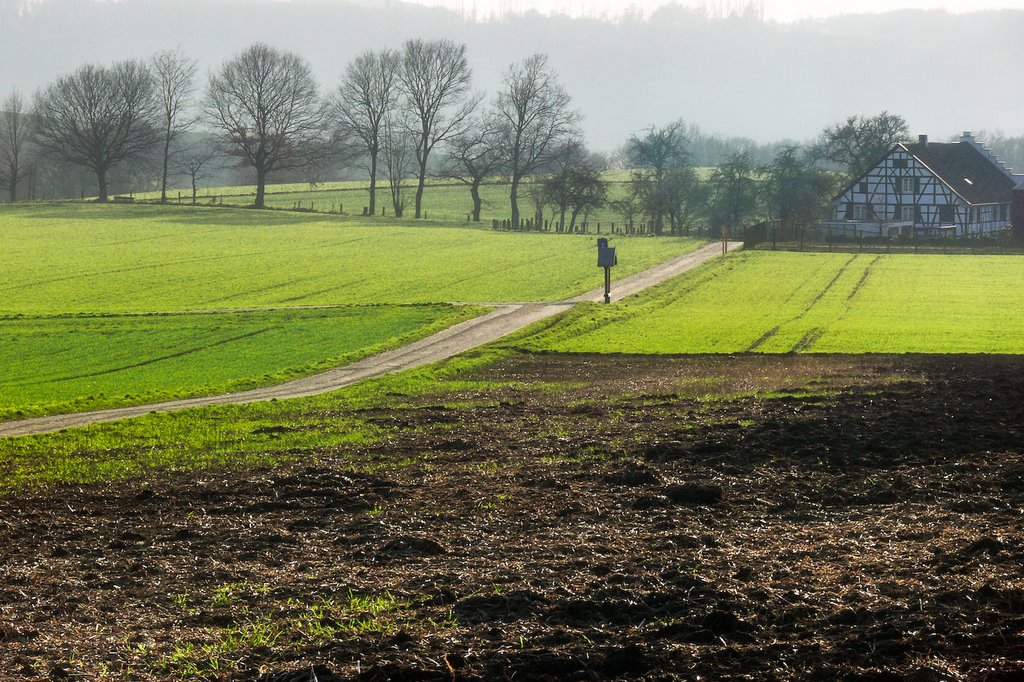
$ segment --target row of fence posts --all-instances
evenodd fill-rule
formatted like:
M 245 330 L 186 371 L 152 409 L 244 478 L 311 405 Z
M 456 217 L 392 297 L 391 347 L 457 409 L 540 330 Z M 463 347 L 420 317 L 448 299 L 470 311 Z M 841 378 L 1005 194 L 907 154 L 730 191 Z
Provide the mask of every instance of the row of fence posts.
M 595 227 L 597 235 L 602 234 L 602 222 L 597 222 L 593 225 L 586 221 L 575 225 L 567 226 L 562 221 L 546 220 L 541 223 L 537 222 L 532 218 L 524 218 L 519 221 L 518 229 L 514 227 L 511 219 L 492 219 L 492 229 L 509 231 L 513 230 L 524 231 L 554 231 L 560 233 L 570 233 L 589 234 L 591 227 Z M 611 222 L 604 233 L 609 234 L 635 235 L 648 234 L 647 224 L 642 222 L 638 225 L 631 222 L 619 224 Z M 469 222 L 469 215 L 466 220 Z

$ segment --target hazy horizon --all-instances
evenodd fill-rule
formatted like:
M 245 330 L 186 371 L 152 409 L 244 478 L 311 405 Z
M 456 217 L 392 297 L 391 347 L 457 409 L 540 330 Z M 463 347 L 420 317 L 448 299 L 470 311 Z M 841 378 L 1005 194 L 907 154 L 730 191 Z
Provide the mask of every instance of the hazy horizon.
M 1024 9 L 1024 0 L 817 0 L 810 2 L 803 0 L 406 0 L 420 5 L 443 8 L 465 16 L 485 20 L 535 11 L 541 14 L 614 19 L 627 15 L 649 16 L 657 9 L 670 5 L 676 5 L 717 17 L 741 14 L 750 6 L 764 20 L 782 23 L 787 23 L 845 15 L 874 14 L 905 10 L 942 10 L 955 14 L 1007 9 Z
M 927 134 L 936 141 L 954 137 L 965 130 L 1024 135 L 1024 94 L 1016 87 L 1016 67 L 1024 58 L 1024 10 L 1005 15 L 925 13 L 912 17 L 889 13 L 784 24 L 754 21 L 713 21 L 682 7 L 661 7 L 654 21 L 614 23 L 532 15 L 479 24 L 466 21 L 455 13 L 399 2 L 351 3 L 332 0 L 126 0 L 116 3 L 93 0 L 43 0 L 28 15 L 12 12 L 22 0 L 0 0 L 0 94 L 16 87 L 28 93 L 87 62 L 103 63 L 177 47 L 198 60 L 203 74 L 254 42 L 263 41 L 307 58 L 324 90 L 335 88 L 345 64 L 363 50 L 397 46 L 410 37 L 445 38 L 467 43 L 476 88 L 493 96 L 508 65 L 535 52 L 545 52 L 584 116 L 584 131 L 592 149 L 613 152 L 638 130 L 680 118 L 710 134 L 749 139 L 761 143 L 811 140 L 824 128 L 852 115 L 873 115 L 885 110 L 905 116 L 914 134 Z M 445 0 L 449 6 L 471 0 Z

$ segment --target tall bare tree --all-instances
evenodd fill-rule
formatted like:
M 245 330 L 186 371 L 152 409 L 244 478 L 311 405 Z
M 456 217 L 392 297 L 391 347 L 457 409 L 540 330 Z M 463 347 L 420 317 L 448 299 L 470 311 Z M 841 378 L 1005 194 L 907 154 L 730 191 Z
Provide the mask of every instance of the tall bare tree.
M 25 100 L 19 92 L 14 90 L 0 103 L 0 187 L 9 191 L 9 199 L 12 203 L 17 200 L 18 186 L 28 170 L 28 151 L 30 132 Z
M 333 102 L 333 112 L 344 136 L 357 138 L 366 154 L 370 176 L 369 197 L 369 214 L 376 215 L 376 186 L 379 156 L 382 148 L 385 120 L 389 112 L 395 108 L 398 91 L 398 74 L 401 64 L 401 54 L 395 50 L 366 51 L 348 64 Z
M 449 139 L 445 147 L 445 155 L 441 166 L 440 175 L 463 183 L 469 187 L 472 204 L 472 220 L 479 223 L 482 205 L 480 187 L 485 179 L 499 172 L 503 164 L 498 143 L 498 131 L 493 127 L 494 117 L 484 113 L 463 132 Z
M 415 39 L 404 42 L 402 53 L 402 63 L 399 75 L 405 107 L 409 113 L 416 136 L 415 155 L 418 166 L 418 183 L 415 198 L 415 218 L 420 218 L 429 155 L 437 144 L 460 132 L 482 98 L 468 94 L 472 73 L 466 57 L 466 46 L 447 40 L 426 41 Z
M 161 185 L 161 202 L 166 203 L 169 168 L 172 145 L 179 136 L 195 124 L 196 119 L 188 113 L 191 98 L 195 90 L 196 61 L 176 50 L 157 53 L 151 60 L 151 69 L 156 85 L 160 106 L 160 123 L 163 139 Z
M 159 137 L 156 121 L 159 104 L 153 78 L 144 64 L 134 59 L 106 66 L 84 65 L 72 74 L 58 79 L 37 93 L 34 98 L 33 115 L 36 142 L 42 150 L 77 165 L 88 168 L 96 175 L 99 202 L 109 199 L 108 174 L 115 165 L 151 151 Z
M 257 190 L 254 205 L 258 208 L 265 208 L 265 191 L 268 174 L 278 170 L 301 167 L 311 156 L 322 152 L 325 114 L 310 67 L 303 59 L 293 53 L 279 50 L 263 44 L 255 44 L 225 63 L 209 77 L 206 101 L 207 114 L 218 129 L 227 154 L 236 157 L 255 170 Z
M 523 178 L 535 172 L 548 163 L 558 144 L 572 135 L 580 119 L 579 113 L 570 108 L 571 99 L 548 64 L 546 55 L 535 54 L 509 67 L 503 78 L 503 89 L 498 93 L 495 108 L 503 155 L 511 180 L 510 197 L 513 228 L 518 227 L 520 219 L 518 200 L 519 186 Z

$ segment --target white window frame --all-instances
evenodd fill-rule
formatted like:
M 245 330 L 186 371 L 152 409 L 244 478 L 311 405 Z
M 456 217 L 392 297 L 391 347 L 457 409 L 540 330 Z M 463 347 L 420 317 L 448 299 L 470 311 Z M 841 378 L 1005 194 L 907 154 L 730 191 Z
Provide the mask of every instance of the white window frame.
M 914 194 L 914 184 L 915 186 L 914 178 L 910 176 L 906 176 L 901 178 L 901 194 Z
M 853 220 L 860 221 L 865 221 L 867 217 L 866 204 L 858 203 L 853 204 L 853 209 L 852 214 Z
M 900 217 L 902 222 L 915 222 L 916 215 L 915 206 L 913 205 L 902 205 Z

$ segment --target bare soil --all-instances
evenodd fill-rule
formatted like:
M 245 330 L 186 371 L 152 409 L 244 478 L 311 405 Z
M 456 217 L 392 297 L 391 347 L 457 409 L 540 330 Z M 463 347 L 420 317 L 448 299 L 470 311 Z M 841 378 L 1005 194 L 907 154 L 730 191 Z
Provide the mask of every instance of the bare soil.
M 0 501 L 0 678 L 18 680 L 62 679 L 371 680 L 779 680 L 1013 680 L 1024 676 L 1024 357 L 775 356 L 689 357 L 523 355 L 477 371 L 477 378 L 516 379 L 522 386 L 415 399 L 404 395 L 358 414 L 385 434 L 378 446 L 304 453 L 303 462 L 273 469 L 167 474 L 135 483 L 18 493 Z M 352 595 L 391 600 L 379 612 Z

